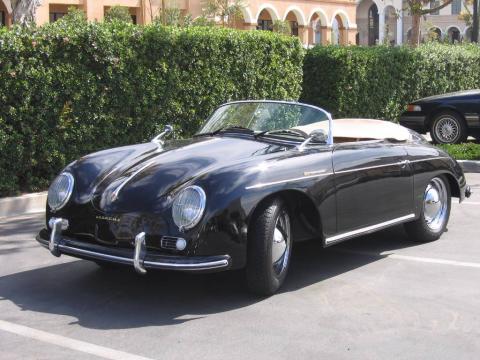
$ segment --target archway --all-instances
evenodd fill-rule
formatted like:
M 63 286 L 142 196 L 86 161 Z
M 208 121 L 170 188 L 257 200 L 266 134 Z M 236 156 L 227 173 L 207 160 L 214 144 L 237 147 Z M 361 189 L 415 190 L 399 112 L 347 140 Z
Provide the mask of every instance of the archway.
M 322 9 L 317 9 L 311 14 L 309 22 L 308 41 L 309 44 L 317 45 L 326 44 L 327 40 L 327 33 L 328 21 L 325 13 Z
M 436 27 L 433 27 L 429 29 L 427 36 L 427 40 L 434 41 L 438 41 L 442 39 L 442 32 L 440 28 Z
M 11 24 L 11 20 L 12 8 L 10 0 L 0 0 L 0 27 L 5 26 L 10 26 Z
M 287 13 L 287 14 L 285 17 L 285 21 L 287 21 L 290 27 L 291 35 L 294 36 L 299 36 L 299 20 L 296 15 L 295 12 L 291 11 Z
M 358 2 L 356 10 L 356 21 L 358 32 L 358 45 L 375 45 L 379 38 L 379 16 L 378 5 L 372 0 L 362 0 Z
M 267 9 L 263 9 L 259 14 L 257 22 L 257 30 L 263 30 L 272 31 L 274 16 L 272 16 L 272 12 Z
M 340 10 L 335 13 L 332 19 L 332 23 L 331 27 L 332 29 L 331 39 L 331 43 L 335 45 L 346 45 L 348 42 L 348 27 L 349 23 L 348 18 L 344 12 Z
M 457 27 L 453 26 L 447 29 L 447 37 L 449 42 L 452 43 L 460 42 L 461 40 L 461 36 L 460 31 Z

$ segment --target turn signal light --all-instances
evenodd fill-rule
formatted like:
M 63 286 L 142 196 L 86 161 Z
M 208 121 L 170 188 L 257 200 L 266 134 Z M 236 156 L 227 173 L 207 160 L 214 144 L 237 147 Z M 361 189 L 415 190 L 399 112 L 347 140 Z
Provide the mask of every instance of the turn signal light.
M 421 110 L 421 106 L 417 105 L 415 105 L 411 104 L 407 106 L 407 110 L 410 112 L 420 112 Z

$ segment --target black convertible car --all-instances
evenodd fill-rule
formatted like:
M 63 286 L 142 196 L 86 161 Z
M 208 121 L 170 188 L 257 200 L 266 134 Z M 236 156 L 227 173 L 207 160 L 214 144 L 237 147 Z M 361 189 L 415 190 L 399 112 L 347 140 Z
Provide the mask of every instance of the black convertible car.
M 272 294 L 280 287 L 286 276 L 294 242 L 315 238 L 326 246 L 401 223 L 412 238 L 422 242 L 438 239 L 446 229 L 451 207 L 451 196 L 462 201 L 470 192 L 461 168 L 449 155 L 425 142 L 420 135 L 399 125 L 378 120 L 352 119 L 332 120 L 331 115 L 318 107 L 292 102 L 270 101 L 244 101 L 225 104 L 219 107 L 192 139 L 166 141 L 170 127 L 151 142 L 102 151 L 84 157 L 67 166 L 53 182 L 49 190 L 45 229 L 36 238 L 56 256 L 64 254 L 95 261 L 102 266 L 111 263 L 130 265 L 141 275 L 152 268 L 188 271 L 214 271 L 245 268 L 247 282 L 251 290 L 260 294 Z
M 469 90 L 428 97 L 416 101 L 408 105 L 407 111 L 402 114 L 400 118 L 400 124 L 423 134 L 429 131 L 433 142 L 446 144 L 451 143 L 458 143 L 465 142 L 470 134 L 478 138 L 480 134 L 480 90 Z

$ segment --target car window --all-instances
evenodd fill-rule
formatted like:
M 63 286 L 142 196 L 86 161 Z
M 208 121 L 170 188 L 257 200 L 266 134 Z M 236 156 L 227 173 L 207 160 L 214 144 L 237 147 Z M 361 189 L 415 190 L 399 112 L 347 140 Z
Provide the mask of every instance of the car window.
M 260 101 L 262 102 L 251 101 L 253 102 L 240 102 L 227 104 L 222 106 L 215 111 L 203 127 L 197 134 L 214 132 L 224 128 L 235 127 L 246 128 L 256 132 L 261 132 L 284 129 L 289 129 L 316 123 L 324 122 L 328 122 L 329 118 L 327 113 L 321 109 L 297 103 Z

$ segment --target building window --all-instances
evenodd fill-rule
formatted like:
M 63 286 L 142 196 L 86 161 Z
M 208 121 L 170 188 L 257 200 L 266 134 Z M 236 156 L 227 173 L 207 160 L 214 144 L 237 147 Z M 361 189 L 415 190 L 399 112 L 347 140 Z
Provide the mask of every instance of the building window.
M 260 20 L 262 19 L 258 20 L 257 29 L 258 30 L 265 30 L 272 31 L 273 27 L 273 23 L 272 20 Z
M 379 38 L 379 15 L 377 6 L 374 4 L 369 8 L 368 15 L 368 45 L 373 46 L 371 45 L 376 45 Z
M 451 7 L 451 13 L 452 15 L 456 15 L 460 14 L 461 10 L 462 4 L 461 0 L 452 0 Z
M 438 0 L 430 0 L 430 9 L 433 9 L 439 6 L 440 6 L 440 4 Z M 439 10 L 437 10 L 435 11 L 429 14 L 432 15 L 439 15 Z
M 322 42 L 322 26 L 320 20 L 315 21 L 317 22 L 313 22 L 314 36 L 314 43 L 317 44 L 321 44 Z
M 132 23 L 135 25 L 137 25 L 137 16 L 135 15 L 131 15 Z
M 50 23 L 56 22 L 58 20 L 63 17 L 63 16 L 67 14 L 63 12 L 50 12 Z
M 0 11 L 0 26 L 6 26 L 6 15 L 4 11 Z
M 291 31 L 292 36 L 298 36 L 298 22 L 296 21 L 290 21 L 290 25 Z

